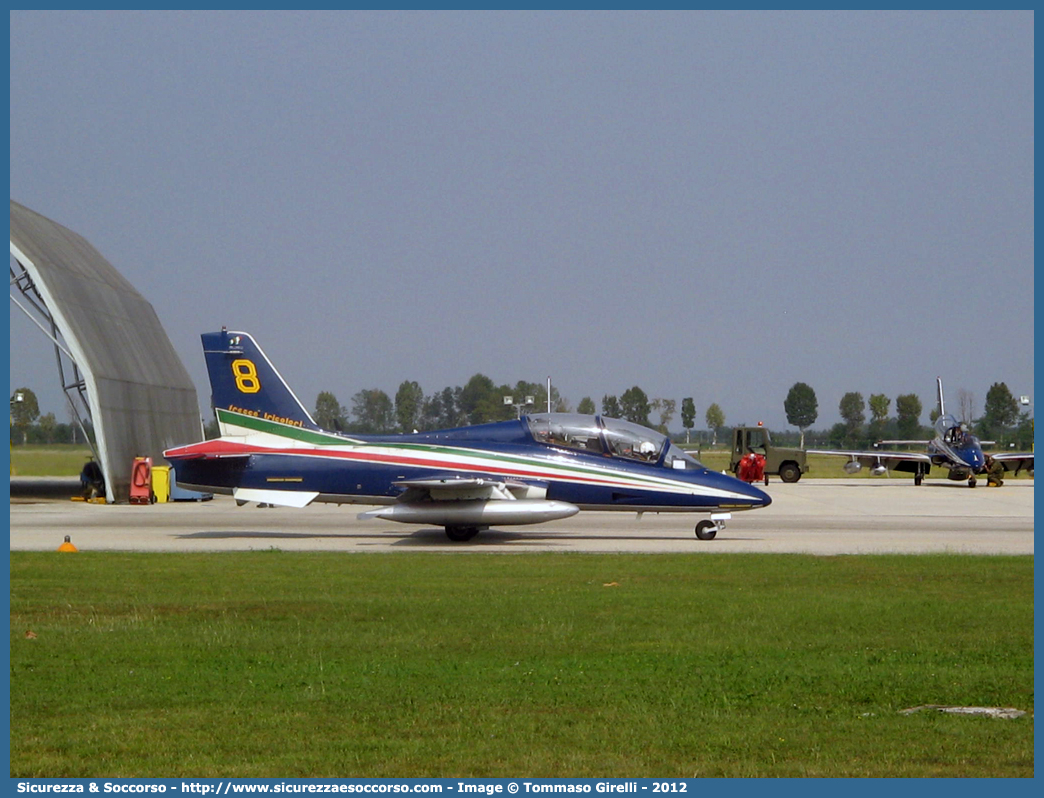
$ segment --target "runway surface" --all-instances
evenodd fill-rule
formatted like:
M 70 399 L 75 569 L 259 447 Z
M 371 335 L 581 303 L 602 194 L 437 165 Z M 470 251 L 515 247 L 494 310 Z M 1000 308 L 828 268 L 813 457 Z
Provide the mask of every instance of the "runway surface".
M 584 512 L 564 520 L 539 525 L 486 530 L 467 543 L 451 543 L 441 528 L 408 526 L 385 521 L 356 521 L 356 513 L 369 508 L 362 505 L 314 505 L 303 509 L 238 507 L 230 497 L 218 496 L 213 501 L 160 504 L 148 506 L 86 504 L 67 500 L 12 497 L 10 509 L 10 550 L 56 550 L 67 534 L 81 551 L 237 551 L 260 550 L 365 552 L 378 551 L 502 552 L 541 551 L 628 552 L 731 552 L 839 554 L 948 552 L 976 554 L 1034 554 L 1034 497 L 1033 480 L 1009 480 L 1003 488 L 968 487 L 963 483 L 928 481 L 916 488 L 909 480 L 875 479 L 831 480 L 804 479 L 795 484 L 772 483 L 769 488 L 774 504 L 762 510 L 737 513 L 714 541 L 699 541 L 692 530 L 702 514 L 646 514 L 639 519 L 633 512 Z

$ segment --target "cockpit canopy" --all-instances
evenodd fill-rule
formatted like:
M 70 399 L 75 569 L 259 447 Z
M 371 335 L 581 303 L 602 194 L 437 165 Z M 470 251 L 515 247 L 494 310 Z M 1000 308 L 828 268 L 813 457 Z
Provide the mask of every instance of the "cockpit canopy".
M 948 414 L 938 417 L 935 423 L 936 434 L 943 438 L 944 442 L 959 447 L 966 447 L 973 443 L 978 444 L 978 438 L 971 434 L 966 423 L 960 422 L 953 415 Z
M 706 469 L 703 465 L 674 444 L 664 435 L 654 430 L 631 422 L 599 416 L 562 413 L 528 415 L 524 418 L 534 439 L 546 445 L 655 464 L 662 460 L 665 467 L 676 469 Z

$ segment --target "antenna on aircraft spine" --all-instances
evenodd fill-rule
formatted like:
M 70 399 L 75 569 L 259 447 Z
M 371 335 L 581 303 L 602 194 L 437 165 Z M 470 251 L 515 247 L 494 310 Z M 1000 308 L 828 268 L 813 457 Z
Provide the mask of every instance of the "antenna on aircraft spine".
M 547 412 L 551 414 L 551 377 L 550 374 L 547 378 Z

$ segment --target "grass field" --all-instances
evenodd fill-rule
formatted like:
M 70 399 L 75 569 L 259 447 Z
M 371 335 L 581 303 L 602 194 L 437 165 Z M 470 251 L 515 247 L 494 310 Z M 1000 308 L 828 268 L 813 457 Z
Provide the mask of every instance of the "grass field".
M 11 474 L 18 476 L 78 476 L 91 452 L 87 446 L 68 444 L 30 444 L 10 447 L 11 465 Z M 130 464 L 127 471 L 130 473 Z
M 84 777 L 497 776 L 1033 776 L 1033 558 L 1027 557 L 895 556 L 863 557 L 632 555 L 295 554 L 272 552 L 196 554 L 11 553 L 11 775 Z M 1030 714 L 1012 721 L 899 710 L 929 704 L 1018 707 Z

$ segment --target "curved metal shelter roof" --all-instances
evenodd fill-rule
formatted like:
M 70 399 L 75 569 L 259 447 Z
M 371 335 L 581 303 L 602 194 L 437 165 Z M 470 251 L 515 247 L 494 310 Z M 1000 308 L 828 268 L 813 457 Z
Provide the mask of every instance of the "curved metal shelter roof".
M 10 252 L 22 271 L 12 268 L 12 298 L 55 343 L 64 388 L 75 411 L 74 388 L 85 405 L 95 431 L 98 460 L 106 479 L 107 500 L 118 502 L 128 500 L 134 456 L 150 456 L 161 464 L 164 449 L 202 439 L 203 432 L 196 390 L 150 303 L 83 237 L 12 200 L 10 204 Z M 68 383 L 62 367 L 63 355 L 71 361 L 74 378 Z M 35 312 L 28 311 L 13 294 L 16 284 Z

